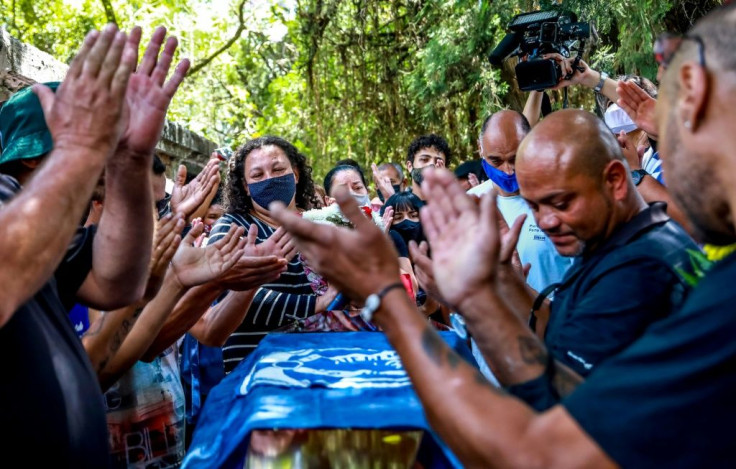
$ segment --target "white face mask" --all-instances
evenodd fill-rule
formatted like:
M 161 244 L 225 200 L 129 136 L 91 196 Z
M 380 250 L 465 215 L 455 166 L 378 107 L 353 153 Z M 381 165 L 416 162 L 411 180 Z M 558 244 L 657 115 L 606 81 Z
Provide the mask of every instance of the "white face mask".
M 362 195 L 351 192 L 350 195 L 355 199 L 359 206 L 370 206 L 370 199 L 368 194 L 366 194 Z

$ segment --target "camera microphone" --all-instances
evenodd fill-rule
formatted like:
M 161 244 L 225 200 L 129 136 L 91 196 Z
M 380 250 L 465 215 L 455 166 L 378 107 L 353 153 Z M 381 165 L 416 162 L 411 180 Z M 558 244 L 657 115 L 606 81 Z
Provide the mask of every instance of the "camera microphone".
M 500 66 L 507 57 L 515 51 L 519 44 L 523 35 L 522 33 L 514 32 L 509 32 L 494 49 L 489 56 L 490 63 L 494 66 Z

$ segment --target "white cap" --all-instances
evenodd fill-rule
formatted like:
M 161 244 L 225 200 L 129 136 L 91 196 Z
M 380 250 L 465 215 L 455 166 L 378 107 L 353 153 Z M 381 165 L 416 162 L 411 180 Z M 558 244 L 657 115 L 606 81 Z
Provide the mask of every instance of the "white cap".
M 637 126 L 626 112 L 616 104 L 611 104 L 607 109 L 604 115 L 604 121 L 614 134 L 618 134 L 622 131 L 627 133 L 637 129 Z

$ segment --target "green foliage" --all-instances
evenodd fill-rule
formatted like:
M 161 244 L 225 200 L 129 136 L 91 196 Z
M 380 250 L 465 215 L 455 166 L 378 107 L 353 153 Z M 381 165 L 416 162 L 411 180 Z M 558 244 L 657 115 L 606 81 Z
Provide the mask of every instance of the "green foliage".
M 505 34 L 505 25 L 518 13 L 559 5 L 594 23 L 600 40 L 590 48 L 588 62 L 612 74 L 637 73 L 652 79 L 656 72 L 650 49 L 656 34 L 666 29 L 682 31 L 718 1 L 672 0 L 536 0 L 155 0 L 0 0 L 0 22 L 12 35 L 68 62 L 88 31 L 115 19 L 124 30 L 139 24 L 148 35 L 160 23 L 180 39 L 179 56 L 192 59 L 195 73 L 186 80 L 170 109 L 170 118 L 213 140 L 235 148 L 249 138 L 272 133 L 289 139 L 310 157 L 318 181 L 337 160 L 352 157 L 368 168 L 371 162 L 404 162 L 407 145 L 418 135 L 434 131 L 446 137 L 453 149 L 456 163 L 475 156 L 479 124 L 489 112 L 509 107 L 521 110 L 526 96 L 516 88 L 512 64 L 492 69 L 486 57 Z M 594 105 L 589 89 L 570 89 L 570 105 L 592 110 Z M 550 93 L 555 106 L 560 107 L 561 93 Z

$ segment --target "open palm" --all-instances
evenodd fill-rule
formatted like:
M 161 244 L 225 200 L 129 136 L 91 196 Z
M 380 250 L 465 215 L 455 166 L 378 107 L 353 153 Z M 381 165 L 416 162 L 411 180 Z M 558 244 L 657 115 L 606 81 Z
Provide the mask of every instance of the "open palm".
M 171 262 L 172 269 L 182 286 L 189 288 L 218 278 L 234 266 L 243 255 L 246 240 L 241 238 L 244 231 L 242 227 L 232 226 L 228 233 L 216 242 L 209 245 L 205 248 L 194 247 L 194 240 L 203 232 L 203 223 L 197 223 L 182 241 Z
M 126 92 L 125 113 L 127 117 L 127 124 L 119 143 L 119 148 L 123 148 L 137 154 L 150 154 L 159 140 L 162 132 L 168 107 L 177 89 L 184 78 L 189 67 L 189 60 L 182 60 L 167 83 L 166 78 L 175 52 L 178 44 L 176 38 L 169 36 L 163 51 L 159 57 L 159 52 L 166 33 L 166 28 L 159 27 L 154 32 L 143 58 L 136 71 L 130 78 Z
M 492 193 L 484 195 L 479 204 L 464 191 L 449 171 L 435 170 L 428 173 L 422 188 L 429 202 L 421 211 L 422 224 L 430 244 L 434 277 L 441 296 L 455 308 L 461 309 L 461 303 L 480 291 L 493 285 L 500 268 L 511 266 L 519 233 L 525 217 L 518 218 L 511 229 L 507 228 L 496 206 L 496 194 Z

